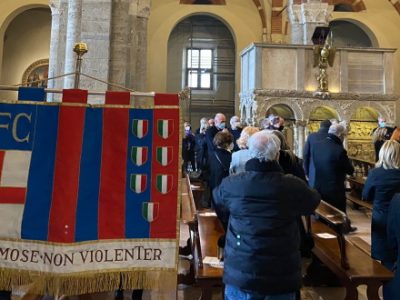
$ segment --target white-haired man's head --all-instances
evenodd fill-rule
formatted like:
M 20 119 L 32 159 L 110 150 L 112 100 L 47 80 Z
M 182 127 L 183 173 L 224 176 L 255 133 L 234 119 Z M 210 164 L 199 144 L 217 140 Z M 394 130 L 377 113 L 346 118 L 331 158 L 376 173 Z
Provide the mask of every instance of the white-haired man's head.
M 280 141 L 278 137 L 271 133 L 266 131 L 262 131 L 255 133 L 250 137 L 249 142 L 249 152 L 251 157 L 259 159 L 261 161 L 273 161 L 278 159 L 279 155 L 280 145 Z
M 329 128 L 328 133 L 336 136 L 342 140 L 344 139 L 344 138 L 347 134 L 347 127 L 345 122 L 341 122 L 339 123 L 333 123 Z
M 217 113 L 214 118 L 215 126 L 221 130 L 225 128 L 226 126 L 226 119 L 225 115 L 221 113 Z
M 235 130 L 240 127 L 241 123 L 240 124 L 240 119 L 239 117 L 235 115 L 236 116 L 232 116 L 230 120 L 231 129 L 234 130 Z

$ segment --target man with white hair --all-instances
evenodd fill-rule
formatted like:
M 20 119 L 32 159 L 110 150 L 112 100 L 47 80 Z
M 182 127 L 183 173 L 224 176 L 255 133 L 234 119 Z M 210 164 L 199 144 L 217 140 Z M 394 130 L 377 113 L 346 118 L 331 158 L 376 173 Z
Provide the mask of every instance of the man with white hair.
M 251 158 L 246 164 L 246 171 L 223 179 L 221 184 L 213 191 L 215 207 L 218 216 L 224 225 L 226 233 L 226 240 L 224 252 L 224 266 L 225 300 L 254 299 L 279 299 L 284 300 L 295 299 L 295 293 L 300 290 L 301 284 L 300 240 L 298 219 L 302 215 L 308 215 L 312 213 L 320 202 L 320 195 L 315 191 L 308 187 L 304 181 L 291 175 L 285 175 L 278 162 L 280 142 L 277 136 L 265 131 L 261 131 L 252 135 L 249 141 L 249 150 Z
M 234 139 L 234 146 L 233 151 L 237 151 L 240 150 L 236 142 L 240 137 L 242 130 L 240 119 L 239 117 L 235 115 L 236 116 L 232 116 L 230 120 L 230 128 L 228 129 L 231 134 L 233 135 Z
M 343 148 L 343 141 L 347 133 L 347 129 L 343 123 L 335 123 L 330 126 L 328 132 L 328 137 L 316 143 L 312 150 L 312 159 L 314 163 L 315 173 L 315 180 L 314 187 L 321 194 L 321 198 L 335 207 L 344 212 L 346 212 L 345 180 L 347 174 L 351 175 L 354 171 L 354 168 L 347 155 L 347 151 Z
M 214 152 L 215 148 L 216 148 L 214 144 L 213 145 L 213 140 L 216 134 L 226 128 L 226 119 L 225 115 L 221 113 L 217 113 L 214 118 L 214 126 L 211 126 L 207 129 L 206 134 L 206 138 L 208 154 L 209 155 Z

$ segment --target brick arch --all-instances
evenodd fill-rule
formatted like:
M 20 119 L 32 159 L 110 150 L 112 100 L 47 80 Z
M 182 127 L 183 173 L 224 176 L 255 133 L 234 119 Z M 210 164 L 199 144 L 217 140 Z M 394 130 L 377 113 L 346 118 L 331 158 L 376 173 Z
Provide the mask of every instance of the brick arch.
M 345 4 L 352 6 L 353 12 L 359 12 L 365 10 L 366 10 L 366 6 L 363 0 L 359 1 L 360 0 L 329 0 L 328 3 L 332 5 Z

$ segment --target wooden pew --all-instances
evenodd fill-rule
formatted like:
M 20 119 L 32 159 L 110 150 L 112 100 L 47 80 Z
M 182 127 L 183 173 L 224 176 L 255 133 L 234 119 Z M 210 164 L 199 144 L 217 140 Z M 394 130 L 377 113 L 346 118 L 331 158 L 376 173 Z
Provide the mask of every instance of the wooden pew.
M 216 286 L 223 286 L 222 282 L 223 268 L 216 268 L 206 264 L 203 264 L 203 260 L 206 256 L 217 257 L 218 251 L 218 247 L 217 242 L 219 237 L 224 234 L 223 228 L 214 211 L 207 209 L 199 210 L 196 204 L 193 188 L 200 192 L 202 188 L 196 188 L 198 185 L 197 181 L 191 183 L 191 179 L 187 175 L 182 184 L 182 201 L 181 210 L 182 222 L 188 225 L 190 237 L 189 242 L 190 253 L 194 256 L 191 262 L 191 268 L 190 277 L 193 276 L 193 281 L 200 287 L 202 294 L 200 299 L 205 300 L 212 300 L 212 288 Z M 178 280 L 179 283 L 186 283 L 191 284 L 190 280 L 180 277 L 181 281 Z M 203 196 L 198 194 L 199 199 Z
M 187 225 L 189 230 L 189 238 L 185 247 L 179 249 L 179 254 L 188 256 L 193 255 L 195 247 L 194 244 L 198 239 L 197 218 L 195 201 L 192 193 L 190 180 L 188 174 L 182 179 L 181 186 L 182 190 L 181 199 L 181 219 L 182 223 Z M 183 284 L 189 285 L 194 283 L 194 263 L 193 258 L 190 261 L 190 270 L 188 274 L 178 274 L 178 283 Z
M 393 273 L 372 258 L 368 254 L 353 243 L 347 241 L 343 235 L 343 231 L 345 227 L 346 219 L 344 213 L 322 201 L 315 214 L 324 221 L 312 219 L 310 223 L 315 245 L 312 251 L 316 258 L 318 258 L 330 271 L 334 273 L 346 289 L 346 300 L 358 300 L 358 295 L 357 286 L 362 285 L 367 285 L 367 296 L 369 300 L 376 300 L 380 299 L 378 295 L 379 286 L 393 278 Z M 327 238 L 322 235 L 327 233 L 335 236 L 335 238 Z M 317 273 L 315 274 L 308 274 L 308 278 L 315 276 L 322 276 Z
M 346 199 L 352 203 L 354 209 L 358 209 L 359 207 L 363 207 L 372 210 L 373 205 L 371 201 L 362 200 L 362 192 L 366 179 L 366 177 L 355 177 L 351 176 L 347 178 L 347 179 L 350 185 L 351 190 L 350 191 L 346 193 Z
M 194 253 L 195 267 L 195 280 L 201 289 L 202 291 L 201 300 L 212 300 L 212 287 L 220 286 L 223 290 L 222 276 L 223 278 L 223 268 L 217 268 L 203 263 L 203 259 L 207 256 L 213 257 L 217 257 L 218 253 L 218 247 L 217 243 L 220 236 L 224 234 L 224 230 L 218 218 L 212 210 L 204 210 L 198 213 L 198 223 L 199 243 L 196 243 L 196 248 Z
M 347 180 L 350 185 L 350 192 L 347 192 L 346 195 L 347 200 L 353 204 L 353 209 L 358 209 L 359 207 L 363 207 L 372 210 L 372 203 L 368 201 L 362 200 L 362 191 L 367 177 L 370 170 L 374 168 L 375 164 L 372 162 L 367 161 L 350 157 L 351 162 L 355 168 L 355 172 L 353 176 L 348 177 Z

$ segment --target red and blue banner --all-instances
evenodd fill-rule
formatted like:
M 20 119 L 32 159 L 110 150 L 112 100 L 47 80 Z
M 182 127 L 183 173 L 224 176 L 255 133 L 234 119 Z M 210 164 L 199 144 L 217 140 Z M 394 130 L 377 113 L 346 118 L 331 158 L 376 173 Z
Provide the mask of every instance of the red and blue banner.
M 33 275 L 42 276 L 47 281 L 38 284 L 36 290 L 41 293 L 76 294 L 118 288 L 121 280 L 124 288 L 156 288 L 163 284 L 158 281 L 175 283 L 177 262 L 178 231 L 179 133 L 179 103 L 177 95 L 156 94 L 151 108 L 140 108 L 130 104 L 130 93 L 107 92 L 105 105 L 87 105 L 87 90 L 64 90 L 62 103 L 51 103 L 31 101 L 0 102 L 0 289 L 8 289 L 11 282 L 30 282 Z M 97 284 L 100 275 L 110 283 L 106 285 Z M 88 283 L 86 289 L 79 281 Z M 25 91 L 24 100 L 29 99 Z M 74 289 L 64 283 L 69 282 Z

